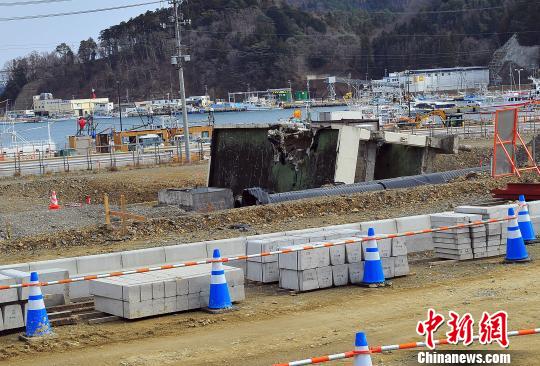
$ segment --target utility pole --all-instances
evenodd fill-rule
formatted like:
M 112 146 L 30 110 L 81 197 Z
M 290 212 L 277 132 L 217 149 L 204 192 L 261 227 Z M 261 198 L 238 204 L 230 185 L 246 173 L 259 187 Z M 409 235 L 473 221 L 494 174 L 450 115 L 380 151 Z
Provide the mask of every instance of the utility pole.
M 518 72 L 518 86 L 519 84 L 518 90 L 521 91 L 521 71 L 525 71 L 524 70 L 523 68 L 518 68 L 520 69 L 516 69 L 514 70 Z
M 173 0 L 169 2 L 173 5 L 175 29 L 175 35 L 177 51 L 176 55 L 172 56 L 171 63 L 176 66 L 178 71 L 180 94 L 182 106 L 183 127 L 184 133 L 185 153 L 187 162 L 191 162 L 189 131 L 188 117 L 187 113 L 186 98 L 183 68 L 183 63 L 190 60 L 190 55 L 183 55 L 181 33 L 181 25 L 191 24 L 191 20 L 186 20 L 180 19 L 179 12 L 179 8 L 185 0 Z
M 123 131 L 122 118 L 122 111 L 120 93 L 120 81 L 117 81 L 117 91 L 118 103 L 119 113 L 120 127 L 120 131 Z

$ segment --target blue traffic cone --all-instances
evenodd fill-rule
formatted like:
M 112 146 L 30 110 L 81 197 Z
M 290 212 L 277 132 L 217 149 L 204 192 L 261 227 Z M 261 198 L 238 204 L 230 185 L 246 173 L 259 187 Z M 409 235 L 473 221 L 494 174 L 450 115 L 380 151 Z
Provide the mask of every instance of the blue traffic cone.
M 371 356 L 369 352 L 369 348 L 366 336 L 364 332 L 357 332 L 355 340 L 355 351 L 362 353 L 355 355 L 353 362 L 353 366 L 372 366 Z
M 30 283 L 34 285 L 29 287 L 29 292 L 26 322 L 26 337 L 38 337 L 50 334 L 52 333 L 52 331 L 45 306 L 41 289 L 39 285 L 39 281 L 37 272 L 31 272 Z
M 232 307 L 232 305 L 223 267 L 223 262 L 213 262 L 212 265 L 211 279 L 209 299 L 209 303 L 208 308 L 212 310 L 227 309 Z M 221 259 L 221 257 L 219 249 L 214 249 L 213 255 L 213 259 Z
M 536 235 L 530 217 L 528 210 L 528 206 L 525 200 L 524 195 L 519 195 L 519 202 L 518 223 L 524 242 L 536 240 Z
M 525 245 L 524 241 L 521 235 L 520 229 L 516 218 L 514 209 L 511 207 L 508 211 L 508 216 L 512 218 L 508 222 L 507 230 L 508 230 L 506 262 L 524 261 L 529 260 L 529 257 Z
M 380 284 L 385 282 L 385 280 L 382 263 L 378 249 L 377 240 L 371 239 L 365 242 L 365 254 L 364 252 L 365 259 L 364 265 L 363 284 Z M 373 228 L 368 228 L 368 237 L 372 238 L 375 236 L 375 232 Z

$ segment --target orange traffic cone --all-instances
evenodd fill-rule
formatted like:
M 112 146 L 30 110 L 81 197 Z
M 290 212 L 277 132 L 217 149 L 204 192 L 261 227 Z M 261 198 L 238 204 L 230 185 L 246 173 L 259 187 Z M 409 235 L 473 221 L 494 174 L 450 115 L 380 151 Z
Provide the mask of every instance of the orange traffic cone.
M 49 210 L 56 210 L 60 209 L 60 207 L 58 203 L 58 198 L 57 200 L 56 192 L 54 191 L 52 191 L 49 208 Z

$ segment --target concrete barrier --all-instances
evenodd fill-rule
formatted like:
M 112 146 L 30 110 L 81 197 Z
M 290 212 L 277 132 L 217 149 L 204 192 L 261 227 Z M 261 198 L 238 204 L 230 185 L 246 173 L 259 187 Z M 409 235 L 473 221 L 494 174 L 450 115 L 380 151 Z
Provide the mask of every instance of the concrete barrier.
M 84 256 L 76 258 L 77 262 L 77 274 L 91 274 L 109 271 L 113 271 L 122 268 L 122 253 L 118 252 L 116 253 L 100 254 L 96 255 Z
M 164 247 L 166 263 L 172 263 L 180 261 L 184 261 L 197 260 L 208 258 L 209 256 L 207 249 L 207 242 L 197 242 L 195 243 L 183 244 L 171 246 Z
M 429 215 L 418 215 L 414 216 L 395 218 L 397 232 L 404 232 L 422 230 L 422 229 L 431 228 L 431 223 Z M 417 235 L 410 237 L 404 238 L 408 253 L 420 252 L 434 249 L 432 233 L 425 233 L 427 234 Z
M 157 247 L 155 248 L 150 248 L 130 251 L 126 251 L 121 253 L 122 259 L 122 268 L 126 269 L 159 264 L 162 264 L 166 262 L 165 252 L 164 247 Z

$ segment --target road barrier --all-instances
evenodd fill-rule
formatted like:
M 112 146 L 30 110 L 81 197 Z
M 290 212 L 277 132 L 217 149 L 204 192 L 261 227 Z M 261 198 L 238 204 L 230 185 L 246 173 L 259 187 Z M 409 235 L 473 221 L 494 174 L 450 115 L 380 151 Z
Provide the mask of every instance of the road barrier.
M 486 224 L 503 222 L 518 218 L 516 216 L 511 216 L 498 219 L 480 220 L 469 223 L 462 223 L 451 226 L 442 226 L 442 227 L 392 234 L 380 234 L 375 237 L 370 237 L 339 240 L 317 244 L 300 246 L 288 249 L 245 255 L 216 259 L 211 258 L 198 261 L 192 261 L 173 264 L 169 264 L 153 267 L 146 267 L 130 270 L 99 274 L 39 283 L 41 287 L 63 284 L 68 284 L 76 282 L 89 281 L 98 279 L 116 277 L 138 273 L 142 273 L 208 264 L 219 262 L 225 263 L 231 261 L 246 260 L 250 258 L 256 258 L 302 251 L 307 250 L 313 250 L 319 248 L 332 247 L 363 242 L 371 240 L 381 240 L 418 235 L 464 228 L 478 226 Z M 36 284 L 24 283 L 18 284 L 0 286 L 0 290 L 6 290 L 16 288 L 22 288 L 36 286 Z
M 352 358 L 357 355 L 361 354 L 365 354 L 368 352 L 362 351 L 352 351 L 324 356 L 317 357 L 285 363 L 274 364 L 273 366 L 299 366 L 323 363 L 338 360 Z M 368 353 L 373 354 L 402 350 L 427 347 L 425 342 L 411 342 L 409 343 L 370 347 L 370 351 Z M 533 329 L 526 329 L 507 332 L 508 337 L 512 337 L 529 335 L 540 334 L 540 328 Z M 450 345 L 447 339 L 434 340 L 435 345 Z M 478 341 L 479 335 L 473 336 L 473 341 Z

